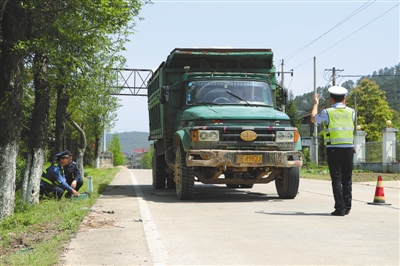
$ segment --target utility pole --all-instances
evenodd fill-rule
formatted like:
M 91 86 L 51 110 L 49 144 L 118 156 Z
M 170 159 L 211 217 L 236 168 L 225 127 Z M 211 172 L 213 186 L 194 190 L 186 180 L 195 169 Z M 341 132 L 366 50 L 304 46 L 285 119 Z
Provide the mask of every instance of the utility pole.
M 356 135 L 357 131 L 357 110 L 356 112 L 357 108 L 357 94 L 355 90 L 354 93 L 354 105 L 355 115 L 355 119 L 354 124 L 355 122 L 354 131 L 354 135 Z
M 291 74 L 292 77 L 293 75 L 293 69 L 289 70 L 291 71 L 285 72 L 284 71 L 284 61 L 282 58 L 281 69 L 282 71 L 281 72 L 277 71 L 277 73 L 279 77 L 281 73 L 282 75 L 281 84 L 279 85 L 280 84 L 276 84 L 282 88 L 282 94 L 283 92 L 282 98 L 285 97 L 284 92 L 284 74 Z M 282 103 L 281 109 L 282 107 L 282 112 L 285 112 L 285 105 Z
M 281 67 L 282 77 L 281 81 L 281 85 L 284 91 L 284 59 L 282 59 Z M 286 105 L 282 104 L 282 112 L 285 112 L 285 106 Z M 283 94 L 282 97 L 285 97 Z
M 332 86 L 336 86 L 336 72 L 340 72 L 345 70 L 343 69 L 337 69 L 334 67 L 331 69 L 325 69 L 325 71 L 332 71 Z
M 312 158 L 315 164 L 318 165 L 318 126 L 316 122 L 314 123 L 313 138 L 313 148 L 311 154 L 313 155 Z M 314 94 L 317 94 L 317 89 L 316 72 L 316 57 L 314 57 Z
M 332 80 L 332 85 L 335 86 L 336 84 L 336 74 L 335 67 L 333 67 L 332 72 L 332 77 L 333 75 Z

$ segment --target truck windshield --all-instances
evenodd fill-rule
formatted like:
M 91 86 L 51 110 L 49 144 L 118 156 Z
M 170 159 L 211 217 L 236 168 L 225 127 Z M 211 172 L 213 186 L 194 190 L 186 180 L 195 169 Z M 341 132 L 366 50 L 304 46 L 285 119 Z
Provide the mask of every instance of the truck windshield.
M 201 80 L 199 81 L 192 81 L 188 83 L 187 90 L 187 104 L 191 105 L 195 104 L 214 103 L 220 105 L 226 104 L 257 105 L 273 106 L 270 87 L 267 82 L 234 80 Z

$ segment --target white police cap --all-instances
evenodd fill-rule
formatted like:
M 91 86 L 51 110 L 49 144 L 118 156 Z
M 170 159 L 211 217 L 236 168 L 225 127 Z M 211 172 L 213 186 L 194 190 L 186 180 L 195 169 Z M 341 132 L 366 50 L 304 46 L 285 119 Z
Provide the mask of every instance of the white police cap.
M 348 93 L 348 90 L 346 88 L 339 86 L 333 86 L 328 89 L 328 90 L 330 94 L 337 95 L 344 95 Z

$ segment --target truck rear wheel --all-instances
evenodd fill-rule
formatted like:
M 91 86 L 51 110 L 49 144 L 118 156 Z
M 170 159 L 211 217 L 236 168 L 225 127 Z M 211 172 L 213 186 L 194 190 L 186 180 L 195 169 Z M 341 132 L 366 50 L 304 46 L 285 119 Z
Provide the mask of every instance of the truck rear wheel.
M 166 184 L 167 174 L 166 170 L 165 172 L 166 165 L 164 157 L 164 155 L 161 155 L 157 156 L 155 151 L 153 155 L 152 166 L 152 184 L 153 188 L 158 189 L 164 189 Z
M 181 145 L 176 149 L 175 160 L 174 178 L 176 186 L 176 194 L 180 200 L 187 200 L 192 198 L 194 189 L 194 173 L 193 168 L 186 166 L 186 154 Z
M 235 173 L 226 173 L 224 174 L 226 179 L 233 179 L 235 177 Z M 239 188 L 240 185 L 238 184 L 226 184 L 226 187 L 229 188 Z
M 283 171 L 282 175 L 276 177 L 275 182 L 275 184 L 279 197 L 285 199 L 294 199 L 296 196 L 298 192 L 300 176 L 300 172 L 299 167 L 295 167 L 293 168 L 284 168 Z

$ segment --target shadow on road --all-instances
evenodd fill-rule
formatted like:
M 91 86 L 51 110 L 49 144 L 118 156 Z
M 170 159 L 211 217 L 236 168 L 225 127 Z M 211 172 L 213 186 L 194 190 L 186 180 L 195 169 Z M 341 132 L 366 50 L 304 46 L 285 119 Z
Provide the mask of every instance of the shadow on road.
M 268 215 L 288 216 L 331 216 L 331 214 L 329 213 L 314 213 L 296 212 L 270 212 L 272 213 L 261 211 L 256 212 L 256 213 Z
M 280 199 L 276 193 L 269 193 L 253 192 L 248 189 L 234 189 L 216 185 L 207 185 L 202 184 L 195 186 L 192 200 L 179 200 L 176 195 L 175 189 L 155 189 L 150 185 L 110 185 L 104 189 L 102 195 L 109 198 L 132 197 L 137 197 L 137 191 L 140 190 L 144 200 L 157 202 L 180 203 L 187 202 L 188 204 L 193 203 L 237 202 L 260 202 L 264 201 L 275 202 L 281 202 L 286 200 Z

